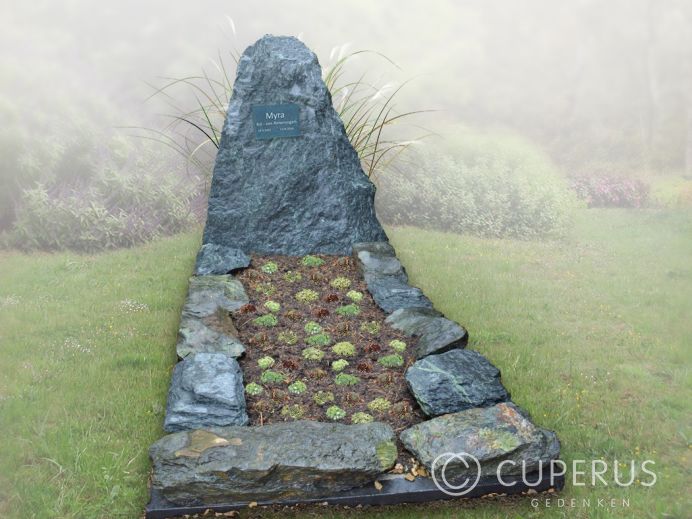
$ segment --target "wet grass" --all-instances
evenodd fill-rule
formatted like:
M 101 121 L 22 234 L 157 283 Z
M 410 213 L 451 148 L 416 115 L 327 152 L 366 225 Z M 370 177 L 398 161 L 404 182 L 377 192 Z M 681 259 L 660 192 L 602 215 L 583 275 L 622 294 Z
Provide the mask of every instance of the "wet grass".
M 658 482 L 652 487 L 574 486 L 570 483 L 560 497 L 576 500 L 571 507 L 560 509 L 554 496 L 549 509 L 541 495 L 534 509 L 529 499 L 501 499 L 353 510 L 319 508 L 276 512 L 275 516 L 455 517 L 684 517 L 689 507 L 691 383 L 689 373 L 692 333 L 692 215 L 684 212 L 591 210 L 581 212 L 572 235 L 559 242 L 487 240 L 409 229 L 390 230 L 390 235 L 414 283 L 424 288 L 438 308 L 470 329 L 470 347 L 485 353 L 503 372 L 503 379 L 516 402 L 530 412 L 537 424 L 557 431 L 563 443 L 563 459 L 645 460 L 654 459 Z M 140 517 L 147 498 L 148 446 L 162 434 L 163 409 L 172 366 L 178 319 L 200 234 L 195 232 L 135 249 L 96 255 L 0 253 L 0 342 L 3 358 L 0 374 L 0 431 L 5 442 L 0 452 L 0 516 L 11 518 L 80 517 L 89 518 Z M 616 499 L 618 506 L 610 509 L 610 498 Z

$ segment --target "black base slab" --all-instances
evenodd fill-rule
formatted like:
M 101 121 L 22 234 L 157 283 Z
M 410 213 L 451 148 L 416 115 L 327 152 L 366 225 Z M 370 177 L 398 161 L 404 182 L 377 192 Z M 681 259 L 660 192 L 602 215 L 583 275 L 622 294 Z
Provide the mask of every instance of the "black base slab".
M 388 474 L 381 478 L 382 489 L 378 491 L 372 484 L 364 487 L 341 492 L 327 497 L 304 499 L 295 499 L 257 502 L 257 506 L 286 506 L 316 504 L 345 505 L 349 506 L 364 505 L 387 505 L 403 503 L 417 503 L 441 500 L 458 499 L 443 492 L 436 486 L 431 478 L 418 478 L 412 482 L 408 481 L 401 475 Z M 527 475 L 526 479 L 532 486 L 524 484 L 521 477 L 505 476 L 503 480 L 508 483 L 515 482 L 514 486 L 502 486 L 496 477 L 490 476 L 481 478 L 475 488 L 460 498 L 478 497 L 489 494 L 518 494 L 532 489 L 538 492 L 554 489 L 560 491 L 564 486 L 564 477 L 555 477 L 552 486 L 549 474 L 545 474 L 537 485 L 538 473 Z M 163 519 L 188 514 L 200 514 L 209 509 L 215 512 L 224 512 L 246 508 L 250 502 L 231 502 L 193 506 L 180 506 L 168 502 L 156 489 L 152 489 L 150 501 L 146 508 L 145 519 Z

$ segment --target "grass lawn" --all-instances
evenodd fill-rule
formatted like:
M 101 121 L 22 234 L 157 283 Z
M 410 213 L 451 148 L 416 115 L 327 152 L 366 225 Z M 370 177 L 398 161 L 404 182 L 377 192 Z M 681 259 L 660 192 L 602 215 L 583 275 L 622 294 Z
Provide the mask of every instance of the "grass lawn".
M 546 508 L 543 495 L 535 510 L 528 499 L 485 500 L 369 509 L 370 516 L 385 517 L 611 517 L 682 517 L 689 514 L 691 383 L 689 374 L 692 337 L 692 214 L 682 212 L 598 210 L 582 210 L 570 237 L 554 242 L 487 240 L 409 229 L 390 229 L 390 236 L 414 283 L 425 289 L 438 308 L 470 329 L 470 347 L 483 352 L 503 371 L 503 380 L 516 402 L 530 412 L 538 424 L 557 431 L 563 445 L 563 459 L 654 460 L 658 481 L 654 487 L 568 486 L 561 497 L 577 498 L 576 508 Z M 148 446 L 160 436 L 179 316 L 199 239 L 199 231 L 134 249 L 99 255 L 0 253 L 0 429 L 4 442 L 0 455 L 0 518 L 78 517 L 91 518 L 139 517 L 147 500 Z M 318 508 L 299 512 L 314 516 L 356 516 L 356 511 Z M 629 507 L 598 508 L 596 498 L 629 499 Z M 591 498 L 591 507 L 582 506 L 581 498 Z

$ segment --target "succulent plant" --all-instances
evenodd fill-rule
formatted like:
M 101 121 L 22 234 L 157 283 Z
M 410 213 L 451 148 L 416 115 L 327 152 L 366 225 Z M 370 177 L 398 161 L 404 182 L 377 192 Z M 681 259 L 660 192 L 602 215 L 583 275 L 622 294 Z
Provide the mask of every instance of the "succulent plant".
M 345 411 L 336 405 L 333 405 L 328 408 L 326 412 L 326 416 L 330 419 L 336 421 L 343 419 L 346 415 Z
M 324 260 L 316 256 L 310 255 L 305 255 L 301 260 L 302 265 L 308 267 L 317 267 L 321 266 L 325 263 Z
M 390 354 L 392 355 L 387 355 L 379 358 L 378 361 L 382 366 L 389 368 L 401 367 L 404 363 L 404 360 L 402 356 L 398 354 Z
M 288 387 L 288 389 L 289 393 L 296 394 L 300 394 L 304 393 L 307 389 L 307 387 L 305 383 L 299 380 L 292 382 Z
M 316 367 L 317 368 L 310 369 L 305 372 L 307 377 L 308 377 L 315 380 L 321 380 L 327 377 L 328 373 L 324 370 L 322 368 Z
M 272 261 L 269 261 L 265 263 L 260 267 L 263 272 L 267 274 L 272 274 L 277 272 L 278 271 L 278 267 L 277 263 Z
M 276 292 L 276 287 L 270 283 L 259 283 L 255 288 L 256 291 L 266 296 L 269 296 Z
M 305 413 L 305 410 L 303 406 L 299 404 L 290 404 L 283 407 L 281 411 L 282 416 L 297 420 L 303 417 Z
M 310 289 L 303 289 L 295 294 L 295 298 L 300 302 L 305 304 L 310 303 L 315 301 L 319 298 L 319 294 L 315 291 Z
M 323 332 L 307 337 L 305 342 L 312 346 L 326 346 L 331 340 L 331 336 L 328 334 Z
M 258 366 L 263 370 L 267 369 L 271 367 L 275 364 L 275 360 L 271 357 L 269 356 L 265 356 L 257 360 L 257 362 Z
M 336 313 L 342 316 L 354 316 L 360 314 L 360 308 L 355 304 L 349 304 L 340 307 L 336 309 Z
M 360 379 L 356 376 L 344 373 L 339 373 L 335 378 L 335 383 L 338 385 L 355 385 L 359 383 Z
M 239 309 L 240 314 L 245 314 L 252 313 L 256 311 L 256 306 L 253 304 L 249 303 L 244 305 Z
M 339 359 L 334 361 L 333 361 L 331 365 L 333 370 L 337 372 L 340 372 L 344 370 L 349 364 L 345 359 Z
M 303 319 L 303 314 L 299 311 L 294 309 L 290 309 L 285 312 L 284 316 L 288 319 L 292 321 L 299 321 Z
M 353 424 L 357 424 L 368 423 L 372 422 L 374 419 L 370 414 L 363 412 L 355 412 L 351 417 L 351 421 Z
M 271 327 L 278 325 L 278 320 L 276 316 L 272 314 L 265 314 L 254 319 L 253 322 L 256 326 Z
M 289 330 L 287 331 L 283 331 L 279 333 L 277 337 L 279 341 L 283 343 L 288 345 L 292 345 L 296 344 L 298 340 L 298 335 L 294 332 Z
M 381 351 L 381 347 L 379 344 L 375 343 L 371 343 L 367 345 L 366 345 L 364 349 L 366 353 L 375 353 Z
M 346 341 L 336 343 L 331 349 L 337 355 L 346 357 L 350 357 L 356 355 L 356 350 L 353 344 Z
M 334 293 L 329 293 L 331 294 L 327 294 L 324 299 L 327 302 L 336 302 L 340 299 L 338 294 Z
M 295 370 L 299 369 L 300 365 L 299 361 L 294 358 L 286 358 L 282 360 L 282 366 L 290 370 Z
M 273 313 L 276 313 L 280 311 L 281 306 L 278 302 L 272 301 L 268 301 L 264 303 L 264 307 L 268 310 Z
M 334 401 L 334 394 L 329 391 L 318 391 L 313 397 L 314 402 L 318 405 L 322 406 Z
M 245 390 L 247 394 L 254 396 L 255 396 L 259 395 L 263 393 L 264 389 L 261 385 L 257 384 L 258 383 L 251 382 L 245 386 Z
M 334 288 L 338 290 L 344 290 L 348 289 L 351 285 L 351 280 L 345 277 L 340 276 L 333 279 L 329 284 Z
M 312 335 L 320 333 L 323 329 L 321 325 L 320 326 L 317 322 L 311 321 L 310 321 L 305 324 L 304 329 L 304 330 L 307 334 Z
M 312 312 L 313 315 L 318 318 L 323 318 L 329 316 L 330 314 L 329 310 L 325 308 L 314 308 Z
M 360 325 L 360 331 L 374 335 L 379 333 L 381 329 L 380 323 L 376 321 L 370 321 L 364 322 Z
M 389 346 L 394 350 L 399 353 L 401 353 L 406 350 L 407 346 L 405 342 L 397 339 L 395 339 L 389 342 Z
M 283 374 L 275 371 L 269 370 L 265 370 L 260 377 L 260 381 L 265 384 L 279 384 L 284 382 L 285 378 Z
M 292 271 L 288 271 L 283 275 L 283 279 L 288 282 L 291 283 L 297 282 L 303 279 L 301 273 Z
M 302 355 L 304 359 L 311 361 L 321 361 L 324 357 L 325 353 L 318 348 L 314 347 L 309 347 L 302 350 Z
M 346 297 L 356 303 L 362 301 L 363 297 L 363 293 L 355 290 L 350 290 L 352 291 L 347 292 Z
M 372 371 L 373 367 L 369 362 L 365 361 L 360 361 L 356 366 L 356 370 L 358 371 L 367 373 Z
M 381 413 L 387 411 L 391 407 L 391 403 L 388 399 L 379 397 L 375 399 L 370 402 L 367 406 L 370 410 L 377 413 Z

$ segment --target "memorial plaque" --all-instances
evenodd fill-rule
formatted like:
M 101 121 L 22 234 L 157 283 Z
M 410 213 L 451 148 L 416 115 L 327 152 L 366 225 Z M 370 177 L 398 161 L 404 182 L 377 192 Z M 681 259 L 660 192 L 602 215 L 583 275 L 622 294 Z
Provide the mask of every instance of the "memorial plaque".
M 274 105 L 257 105 L 252 107 L 252 111 L 255 131 L 255 137 L 258 139 L 269 139 L 287 137 L 295 137 L 300 135 L 299 108 L 298 104 L 276 104 Z

